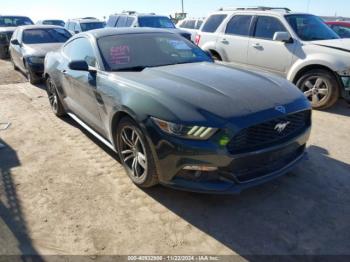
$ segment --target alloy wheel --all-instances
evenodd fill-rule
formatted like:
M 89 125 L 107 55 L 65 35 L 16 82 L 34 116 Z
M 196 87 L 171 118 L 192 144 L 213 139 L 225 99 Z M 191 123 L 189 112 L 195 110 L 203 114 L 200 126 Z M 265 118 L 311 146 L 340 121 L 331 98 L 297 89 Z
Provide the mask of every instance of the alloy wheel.
M 134 126 L 126 126 L 121 130 L 120 139 L 121 147 L 120 145 L 122 161 L 127 168 L 134 181 L 138 182 L 142 182 L 146 178 L 147 174 L 147 170 L 148 166 L 145 146 L 140 135 Z
M 320 76 L 312 76 L 307 79 L 306 80 L 301 88 L 302 92 L 304 92 L 305 96 L 310 100 L 313 106 L 316 106 L 323 103 L 328 97 L 330 93 L 330 89 L 329 82 L 324 78 Z

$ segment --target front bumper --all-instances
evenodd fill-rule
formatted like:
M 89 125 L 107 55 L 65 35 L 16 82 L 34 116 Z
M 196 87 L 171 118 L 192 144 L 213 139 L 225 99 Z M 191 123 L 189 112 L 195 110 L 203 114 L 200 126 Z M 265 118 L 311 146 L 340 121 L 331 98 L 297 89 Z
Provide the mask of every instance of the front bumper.
M 42 76 L 44 72 L 44 64 L 42 63 L 31 63 L 31 62 L 27 60 L 27 64 L 29 68 L 30 71 L 38 75 L 38 76 Z
M 204 193 L 227 194 L 237 194 L 244 190 L 267 182 L 283 175 L 288 172 L 306 156 L 305 152 L 306 144 L 310 136 L 311 127 L 304 132 L 304 133 L 285 143 L 258 151 L 237 155 L 230 154 L 227 149 L 216 144 L 211 141 L 202 141 L 182 140 L 172 137 L 166 136 L 155 129 L 151 129 L 149 140 L 152 147 L 159 176 L 160 183 L 171 188 L 194 192 Z M 184 167 L 199 165 L 219 168 L 214 172 L 183 171 Z

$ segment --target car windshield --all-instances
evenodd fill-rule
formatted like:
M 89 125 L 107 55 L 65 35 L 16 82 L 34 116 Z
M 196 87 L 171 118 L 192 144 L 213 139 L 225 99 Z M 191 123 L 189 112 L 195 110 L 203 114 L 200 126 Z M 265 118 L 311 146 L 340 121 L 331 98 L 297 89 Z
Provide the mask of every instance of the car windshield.
M 307 41 L 322 40 L 339 39 L 339 36 L 328 26 L 325 23 L 322 19 L 316 16 L 312 15 L 286 15 L 286 19 L 295 32 L 301 40 Z
M 20 17 L 4 16 L 0 16 L 0 27 L 15 27 L 25 25 L 32 25 L 33 23 L 29 18 L 25 17 Z
M 71 35 L 67 30 L 59 28 L 50 28 L 48 29 L 28 29 L 23 32 L 23 36 L 22 37 L 23 43 L 28 44 L 34 44 L 53 43 L 63 43 L 67 41 L 71 36 Z
M 53 25 L 60 26 L 64 27 L 65 26 L 65 22 L 60 20 L 47 20 L 43 21 L 43 24 L 46 25 Z
M 140 27 L 163 28 L 175 28 L 175 26 L 171 20 L 167 17 L 160 17 L 154 16 L 150 16 L 148 17 L 140 17 L 138 18 L 138 22 Z
M 103 22 L 91 22 L 87 23 L 81 23 L 81 28 L 83 32 L 91 30 L 104 28 L 105 26 Z
M 189 41 L 175 34 L 159 33 L 133 34 L 107 36 L 99 39 L 98 43 L 104 63 L 105 67 L 107 71 L 141 71 L 147 67 L 153 67 L 178 64 L 202 62 L 213 62 L 211 58 L 203 51 Z

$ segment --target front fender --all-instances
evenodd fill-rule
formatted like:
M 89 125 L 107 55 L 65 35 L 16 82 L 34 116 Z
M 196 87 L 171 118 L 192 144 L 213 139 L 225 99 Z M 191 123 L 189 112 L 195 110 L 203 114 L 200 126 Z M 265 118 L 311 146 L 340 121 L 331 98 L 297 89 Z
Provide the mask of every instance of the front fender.
M 305 56 L 305 53 L 297 55 L 298 59 L 294 63 L 288 73 L 287 78 L 289 81 L 294 82 L 295 78 L 300 71 L 304 68 L 310 66 L 320 66 L 325 67 L 329 69 L 334 72 L 338 72 L 350 69 L 350 60 L 348 55 L 339 55 L 338 51 L 334 52 L 333 53 L 333 49 L 332 52 L 322 53 L 318 52 Z

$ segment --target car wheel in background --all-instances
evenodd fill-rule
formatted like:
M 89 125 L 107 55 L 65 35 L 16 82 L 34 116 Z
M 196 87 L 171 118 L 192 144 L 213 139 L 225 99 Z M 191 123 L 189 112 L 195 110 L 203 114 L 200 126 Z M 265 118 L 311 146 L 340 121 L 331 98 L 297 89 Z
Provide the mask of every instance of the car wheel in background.
M 311 102 L 314 109 L 325 109 L 330 107 L 334 105 L 337 101 L 340 95 L 340 90 L 339 85 L 337 81 L 333 75 L 329 72 L 325 70 L 311 70 L 304 75 L 297 81 L 297 85 L 309 100 Z
M 125 117 L 120 122 L 118 126 L 116 137 L 117 143 L 117 150 L 119 154 L 120 159 L 128 175 L 133 182 L 138 186 L 144 188 L 148 188 L 158 184 L 158 177 L 153 157 L 150 149 L 146 139 L 141 130 L 137 125 L 131 118 Z
M 6 50 L 4 48 L 0 48 L 0 59 L 4 59 L 8 58 L 8 54 Z
M 46 80 L 46 88 L 50 105 L 52 110 L 56 116 L 60 117 L 65 115 L 66 113 L 58 95 L 56 87 L 50 77 L 49 76 Z
M 29 66 L 28 66 L 26 62 L 24 62 L 25 69 L 25 73 L 27 78 L 30 83 L 34 85 L 39 83 L 40 82 L 40 78 L 37 77 L 34 72 L 32 72 Z

